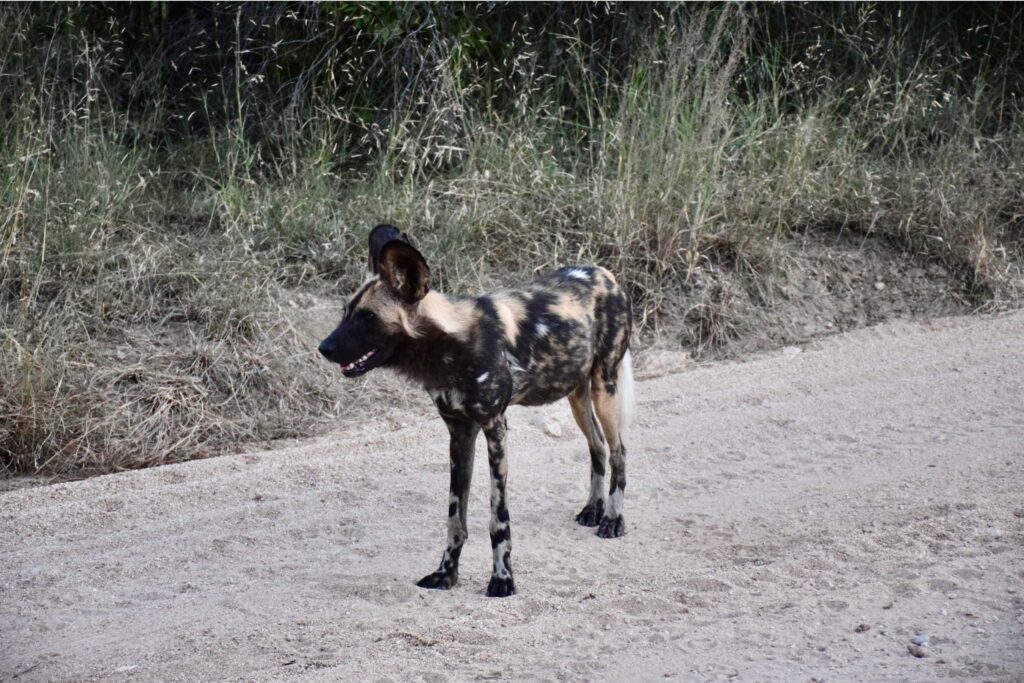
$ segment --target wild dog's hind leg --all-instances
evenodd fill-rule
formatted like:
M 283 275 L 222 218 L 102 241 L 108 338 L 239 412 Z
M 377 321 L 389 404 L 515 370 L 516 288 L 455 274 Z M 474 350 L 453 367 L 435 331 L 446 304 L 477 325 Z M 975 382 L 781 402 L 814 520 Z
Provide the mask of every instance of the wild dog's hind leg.
M 484 426 L 484 433 L 487 441 L 491 484 L 491 508 L 490 535 L 493 554 L 493 574 L 487 589 L 487 597 L 506 597 L 516 594 L 511 565 L 511 535 L 506 495 L 506 490 L 508 466 L 506 452 L 506 435 L 507 427 L 504 415 L 500 415 Z
M 577 424 L 586 437 L 589 448 L 591 467 L 590 489 L 587 503 L 575 518 L 579 524 L 589 527 L 597 526 L 604 515 L 605 501 L 604 484 L 605 480 L 606 448 L 603 436 L 594 414 L 589 380 L 568 396 L 573 416 Z
M 462 547 L 468 537 L 467 526 L 467 508 L 475 451 L 475 443 L 480 427 L 467 418 L 454 418 L 444 417 L 450 433 L 450 463 L 451 479 L 448 511 L 447 544 L 438 570 L 422 578 L 417 585 L 424 588 L 447 589 L 455 585 L 458 579 L 458 565 Z
M 620 408 L 616 382 L 607 378 L 617 376 L 617 368 L 611 373 L 594 372 L 592 395 L 597 417 L 601 425 L 609 447 L 610 475 L 608 503 L 603 516 L 598 525 L 597 535 L 604 538 L 612 538 L 624 535 L 625 529 L 623 510 L 626 481 L 625 462 L 625 448 L 621 440 Z

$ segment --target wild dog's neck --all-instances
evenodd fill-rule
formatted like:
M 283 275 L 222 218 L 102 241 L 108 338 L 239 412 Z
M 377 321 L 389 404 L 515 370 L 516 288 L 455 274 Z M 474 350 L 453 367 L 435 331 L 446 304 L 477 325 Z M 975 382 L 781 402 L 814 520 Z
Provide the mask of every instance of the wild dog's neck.
M 471 352 L 471 336 L 479 315 L 472 299 L 452 297 L 436 292 L 429 292 L 418 304 L 415 325 L 417 334 L 406 339 L 396 366 L 401 373 L 429 388 L 442 388 L 451 385 L 454 371 L 465 364 L 465 359 Z
M 451 297 L 438 292 L 430 291 L 419 301 L 417 311 L 420 321 L 428 327 L 433 327 L 440 330 L 443 334 L 463 342 L 468 340 L 478 315 L 475 305 L 471 299 Z

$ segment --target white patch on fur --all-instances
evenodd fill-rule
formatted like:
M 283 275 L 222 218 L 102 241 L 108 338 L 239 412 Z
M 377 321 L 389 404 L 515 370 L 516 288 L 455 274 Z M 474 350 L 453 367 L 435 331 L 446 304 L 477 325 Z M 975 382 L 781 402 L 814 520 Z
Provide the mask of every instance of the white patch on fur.
M 505 356 L 509 366 L 510 370 L 514 373 L 519 373 L 523 372 L 523 367 L 519 363 L 517 359 L 509 352 L 505 350 Z
M 578 268 L 572 268 L 565 273 L 567 277 L 585 281 L 589 279 L 589 274 L 585 270 Z
M 488 378 L 490 374 L 489 372 L 484 372 L 484 373 L 477 377 L 477 378 L 476 382 L 481 383 L 485 382 Z
M 435 403 L 442 401 L 448 405 L 452 409 L 458 411 L 463 409 L 465 397 L 463 393 L 455 389 L 446 389 L 442 390 L 428 389 L 428 394 Z
M 611 493 L 608 499 L 608 506 L 606 516 L 612 519 L 619 517 L 623 512 L 623 491 L 617 488 L 614 492 Z
M 490 482 L 490 509 L 491 515 L 489 529 L 492 533 L 504 527 L 504 524 L 498 520 L 497 512 L 499 504 L 502 498 L 499 487 L 499 480 L 491 475 Z
M 501 541 L 493 551 L 494 563 L 494 576 L 500 579 L 507 579 L 511 576 L 506 569 L 503 561 L 505 556 L 509 552 L 510 546 L 509 541 Z
M 459 390 L 451 389 L 444 392 L 447 401 L 452 408 L 456 410 L 461 410 L 463 406 L 464 396 Z
M 631 355 L 630 350 L 627 349 L 620 364 L 618 375 L 618 392 L 620 416 L 620 432 L 624 432 L 632 422 L 635 412 L 635 393 Z
M 592 472 L 590 490 L 590 494 L 588 502 L 592 502 L 604 499 L 605 481 L 604 475 L 593 473 Z
M 538 339 L 545 337 L 549 332 L 549 328 L 546 324 L 542 322 L 538 322 L 536 325 L 536 335 Z

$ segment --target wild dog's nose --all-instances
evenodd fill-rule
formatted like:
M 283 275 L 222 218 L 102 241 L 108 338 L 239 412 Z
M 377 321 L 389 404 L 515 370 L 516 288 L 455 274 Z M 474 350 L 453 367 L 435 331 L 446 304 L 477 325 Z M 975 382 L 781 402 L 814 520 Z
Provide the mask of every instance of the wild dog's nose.
M 333 353 L 335 349 L 334 345 L 329 338 L 322 341 L 319 345 L 318 350 L 325 358 L 329 359 Z

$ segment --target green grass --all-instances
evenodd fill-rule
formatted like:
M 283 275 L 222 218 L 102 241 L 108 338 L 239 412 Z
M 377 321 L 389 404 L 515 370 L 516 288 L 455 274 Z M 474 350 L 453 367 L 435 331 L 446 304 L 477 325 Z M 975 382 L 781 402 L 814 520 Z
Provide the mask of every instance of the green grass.
M 288 303 L 304 291 L 333 301 L 362 278 L 366 232 L 377 222 L 390 221 L 410 231 L 430 259 L 441 290 L 479 290 L 515 282 L 566 262 L 598 262 L 616 271 L 634 296 L 641 335 L 668 335 L 702 353 L 716 353 L 772 316 L 749 292 L 772 292 L 785 278 L 790 246 L 809 235 L 846 231 L 881 239 L 897 251 L 950 269 L 960 296 L 979 310 L 1018 305 L 1024 232 L 1024 139 L 1020 101 L 996 75 L 975 77 L 969 91 L 957 87 L 957 63 L 911 59 L 905 36 L 854 35 L 866 58 L 845 79 L 824 68 L 830 47 L 809 50 L 801 62 L 787 62 L 769 50 L 752 59 L 749 28 L 739 10 L 699 14 L 685 25 L 671 24 L 637 47 L 621 81 L 591 68 L 585 44 L 569 36 L 563 41 L 559 74 L 544 70 L 529 49 L 488 73 L 468 68 L 458 50 L 431 44 L 430 73 L 392 106 L 382 123 L 367 123 L 351 102 L 326 97 L 307 110 L 287 107 L 258 114 L 262 136 L 251 141 L 241 106 L 205 134 L 156 143 L 166 104 L 150 93 L 142 66 L 131 107 L 111 87 L 105 68 L 118 54 L 115 44 L 52 43 L 41 66 L 25 67 L 26 36 L 5 54 L 1 90 L 5 134 L 0 142 L 0 378 L 0 462 L 7 472 L 109 471 L 195 457 L 255 439 L 301 435 L 353 410 L 315 355 L 315 337 L 300 324 L 304 312 Z M 500 106 L 480 94 L 499 90 L 508 94 Z M 26 19 L 9 8 L 6 19 Z

